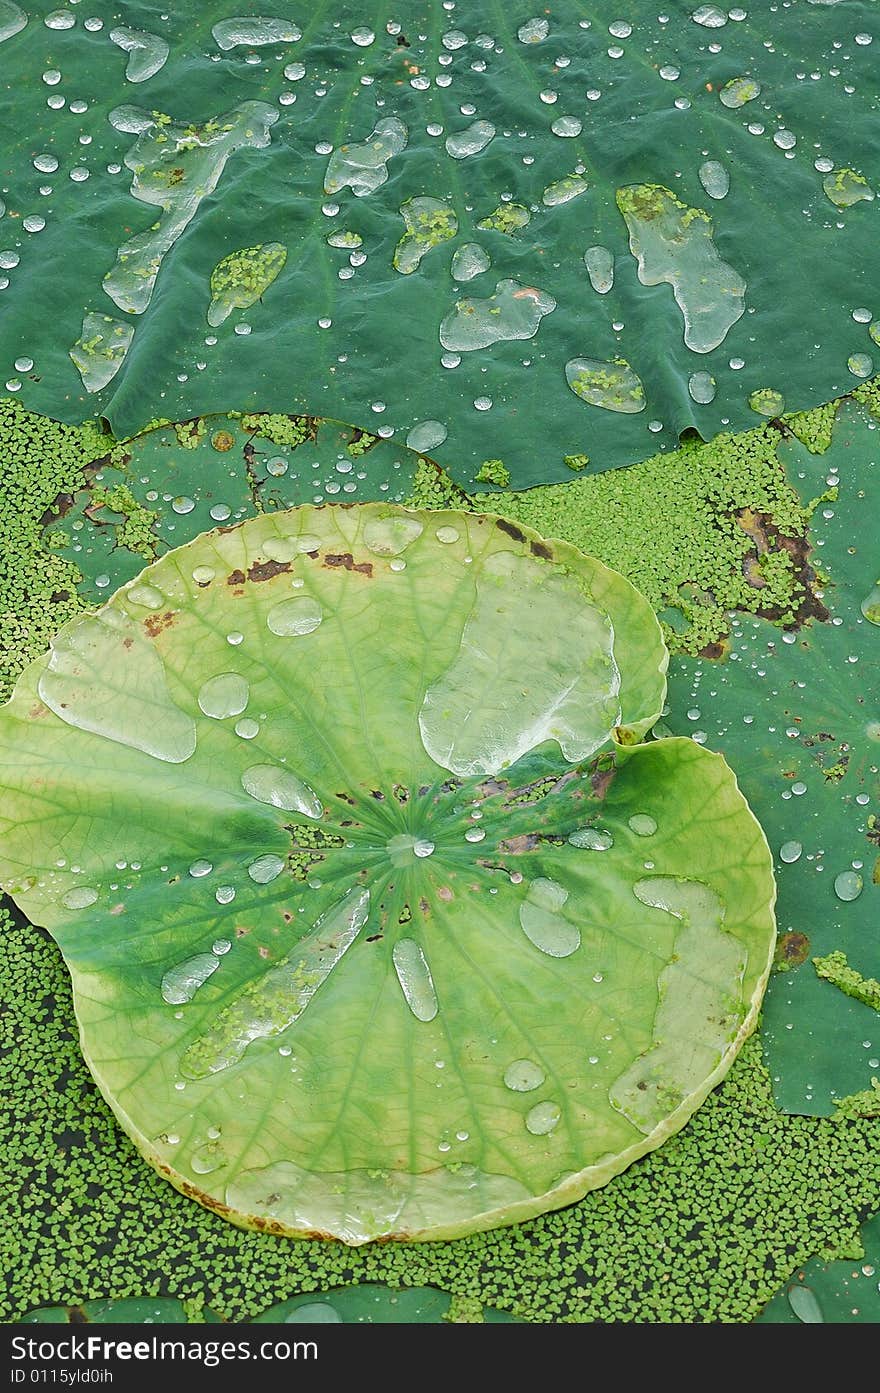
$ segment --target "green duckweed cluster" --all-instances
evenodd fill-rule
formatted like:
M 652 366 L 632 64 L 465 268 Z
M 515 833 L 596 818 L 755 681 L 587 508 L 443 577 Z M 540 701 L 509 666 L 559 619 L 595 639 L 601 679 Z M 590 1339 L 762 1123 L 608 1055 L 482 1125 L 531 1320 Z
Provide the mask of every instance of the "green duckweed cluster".
M 80 1056 L 67 974 L 57 948 L 44 933 L 0 908 L 0 984 L 8 1008 L 0 1021 L 0 1135 L 6 1182 L 16 1202 L 5 1207 L 0 1225 L 0 1261 L 6 1274 L 0 1318 L 9 1322 L 37 1307 L 132 1296 L 166 1296 L 209 1307 L 231 1321 L 252 1317 L 280 1300 L 350 1282 L 385 1281 L 398 1286 L 434 1285 L 456 1296 L 457 1316 L 495 1305 L 530 1321 L 749 1322 L 787 1278 L 812 1255 L 858 1250 L 858 1225 L 880 1202 L 875 1120 L 857 1116 L 849 1120 L 784 1116 L 776 1112 L 757 1037 L 748 1041 L 730 1074 L 681 1133 L 578 1204 L 520 1225 L 450 1242 L 423 1245 L 373 1244 L 355 1250 L 336 1243 L 292 1241 L 238 1229 L 176 1192 L 142 1160 L 99 1095 Z
M 5 700 L 22 667 L 46 648 L 57 629 L 82 606 L 75 587 L 81 576 L 70 562 L 39 544 L 45 515 L 60 494 L 72 493 L 84 484 L 84 465 L 107 452 L 108 440 L 91 423 L 81 427 L 64 426 L 24 410 L 15 400 L 0 399 L 0 474 L 4 483 L 0 493 L 0 699 Z
M 509 471 L 501 459 L 485 459 L 475 477 L 478 482 L 493 483 L 505 489 L 510 483 L 510 475 Z
M 836 951 L 824 957 L 814 957 L 813 962 L 817 974 L 837 987 L 847 995 L 880 1012 L 880 981 L 873 978 L 865 978 L 849 965 L 846 954 L 840 951 Z
M 312 423 L 309 417 L 275 413 L 271 414 L 245 413 L 240 417 L 242 428 L 277 445 L 294 448 L 308 439 L 312 429 Z M 230 412 L 229 416 L 234 416 L 238 413 Z
M 105 507 L 112 513 L 121 515 L 122 520 L 116 529 L 115 545 L 143 557 L 146 562 L 155 561 L 157 541 L 155 526 L 159 516 L 158 512 L 145 508 L 135 497 L 126 485 L 120 484 L 108 489 L 99 485 L 93 487 L 91 495 L 91 507 L 95 509 Z
M 794 625 L 806 593 L 795 559 L 784 542 L 806 539 L 808 514 L 782 472 L 776 452 L 780 432 L 767 424 L 742 435 L 723 434 L 708 444 L 698 440 L 684 442 L 676 452 L 659 454 L 634 467 L 527 490 L 477 494 L 466 500 L 436 467 L 417 470 L 411 503 L 424 507 L 465 506 L 477 511 L 499 513 L 525 523 L 546 537 L 564 539 L 623 573 L 639 588 L 659 614 L 672 652 L 697 653 L 726 636 L 731 609 L 765 615 L 784 625 Z

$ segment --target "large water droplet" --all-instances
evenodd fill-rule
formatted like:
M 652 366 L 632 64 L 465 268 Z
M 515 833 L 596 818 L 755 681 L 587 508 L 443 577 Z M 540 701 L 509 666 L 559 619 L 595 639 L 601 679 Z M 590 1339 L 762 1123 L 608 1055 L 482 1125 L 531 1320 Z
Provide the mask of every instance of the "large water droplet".
M 575 830 L 568 838 L 569 843 L 578 848 L 603 851 L 613 847 L 613 837 L 611 833 L 603 829 L 591 827 Z
M 221 719 L 240 714 L 248 704 L 249 696 L 249 685 L 246 679 L 236 673 L 226 672 L 209 679 L 203 684 L 198 694 L 198 705 L 204 714 L 214 719 Z
M 571 390 L 583 400 L 589 404 L 620 413 L 636 413 L 645 409 L 646 401 L 642 382 L 626 360 L 622 359 L 607 361 L 576 357 L 565 364 L 566 379 Z
M 792 1310 L 802 1323 L 824 1323 L 824 1316 L 818 1300 L 814 1292 L 808 1287 L 798 1284 L 787 1288 L 787 1298 Z
M 166 61 L 169 53 L 169 45 L 165 39 L 154 34 L 122 26 L 109 30 L 109 40 L 129 55 L 125 71 L 125 78 L 132 83 L 139 83 L 147 80 L 160 70 Z
M 791 840 L 783 843 L 780 848 L 779 855 L 781 861 L 788 864 L 792 864 L 798 861 L 802 854 L 803 848 L 801 843 L 795 840 Z
M 561 1116 L 561 1108 L 557 1103 L 548 1100 L 539 1103 L 528 1112 L 525 1121 L 526 1129 L 533 1135 L 539 1136 L 551 1133 L 557 1125 Z
M 423 525 L 414 517 L 399 516 L 375 517 L 369 518 L 364 527 L 363 536 L 365 545 L 374 554 L 382 556 L 397 556 L 404 552 L 423 532 Z
M 521 25 L 517 31 L 517 37 L 523 44 L 534 44 L 542 42 L 547 37 L 550 28 L 548 19 L 536 17 L 530 19 Z
M 542 318 L 557 307 L 553 297 L 534 286 L 524 286 L 512 279 L 498 282 L 493 295 L 485 299 L 462 298 L 444 318 L 440 326 L 440 342 L 446 350 L 460 353 L 482 349 L 502 341 L 529 339 L 537 333 Z
M 359 144 L 343 144 L 331 155 L 324 181 L 324 192 L 330 194 L 338 192 L 348 185 L 356 197 L 366 196 L 386 182 L 388 177 L 387 162 L 406 147 L 408 136 L 406 125 L 396 117 L 389 117 L 378 122 L 374 130 L 367 140 Z
M 526 898 L 520 905 L 519 916 L 522 929 L 534 946 L 547 955 L 558 958 L 568 957 L 580 947 L 581 937 L 578 928 L 559 913 L 569 897 L 567 890 L 557 882 L 547 878 L 535 878 L 529 887 Z
M 642 837 L 652 836 L 657 830 L 657 823 L 655 819 L 649 815 L 645 814 L 635 814 L 628 819 L 628 825 L 633 832 Z
M 98 898 L 98 892 L 89 886 L 78 886 L 67 891 L 61 898 L 62 905 L 66 908 L 74 910 L 86 908 L 94 904 Z
M 241 17 L 237 16 L 219 22 L 212 27 L 212 35 L 219 48 L 228 51 L 238 46 L 251 48 L 299 41 L 303 33 L 295 23 L 272 17 Z
M 691 397 L 697 404 L 709 404 L 714 400 L 717 388 L 716 380 L 709 372 L 699 371 L 691 374 L 688 381 L 688 389 Z
M 702 4 L 692 14 L 692 20 L 699 25 L 709 28 L 719 28 L 725 26 L 728 21 L 728 14 L 716 5 L 712 4 Z
M 433 248 L 453 238 L 458 230 L 458 219 L 451 204 L 436 198 L 425 196 L 417 196 L 406 201 L 399 209 L 405 225 L 405 232 L 395 248 L 392 261 L 395 270 L 404 275 L 411 274 L 417 269 L 425 255 Z
M 539 1065 L 528 1059 L 519 1059 L 512 1062 L 505 1071 L 504 1082 L 509 1089 L 516 1092 L 528 1092 L 540 1087 L 545 1078 L 545 1074 Z
M 313 632 L 322 623 L 323 611 L 319 602 L 311 596 L 301 596 L 279 601 L 268 612 L 266 622 L 271 632 L 278 636 L 303 636 Z
M 419 1020 L 426 1023 L 434 1019 L 438 1011 L 438 1002 L 429 966 L 420 945 L 414 939 L 402 938 L 395 944 L 392 954 L 396 974 L 408 1006 L 414 1016 Z
M 849 902 L 858 898 L 862 892 L 863 886 L 863 877 L 854 870 L 847 870 L 837 875 L 834 881 L 834 889 L 837 896 L 842 902 Z
M 161 994 L 166 1004 L 179 1005 L 191 1001 L 197 991 L 220 965 L 218 957 L 211 953 L 195 955 L 168 970 L 163 976 L 161 986 Z
M 453 158 L 459 160 L 481 152 L 486 148 L 496 134 L 496 128 L 490 121 L 478 120 L 465 129 L 447 137 L 445 144 L 446 151 Z
M 406 438 L 407 447 L 418 452 L 423 453 L 430 451 L 443 443 L 447 437 L 447 429 L 444 424 L 436 420 L 431 419 L 416 424 L 411 429 Z
M 848 168 L 841 168 L 829 172 L 823 180 L 823 191 L 832 203 L 838 208 L 848 208 L 862 201 L 872 201 L 875 196 L 874 190 L 860 173 Z
M 700 182 L 708 195 L 715 200 L 723 199 L 729 191 L 730 185 L 730 175 L 721 163 L 715 160 L 707 160 L 699 167 L 699 176 Z
M 860 607 L 862 615 L 871 623 L 876 625 L 880 625 L 880 580 L 861 602 Z
M 478 243 L 466 243 L 459 247 L 454 254 L 451 266 L 451 273 L 454 279 L 460 282 L 467 282 L 488 269 L 492 263 L 488 254 Z
M 264 764 L 250 767 L 241 776 L 242 786 L 249 795 L 258 801 L 288 811 L 298 811 L 311 818 L 321 818 L 323 807 L 315 794 L 306 784 L 290 771 L 275 765 Z
M 614 280 L 614 260 L 612 252 L 604 246 L 592 246 L 584 254 L 584 261 L 592 287 L 597 293 L 604 295 L 612 289 Z
M 256 884 L 267 884 L 274 880 L 284 871 L 286 863 L 284 859 L 274 854 L 263 854 L 248 866 L 248 875 Z

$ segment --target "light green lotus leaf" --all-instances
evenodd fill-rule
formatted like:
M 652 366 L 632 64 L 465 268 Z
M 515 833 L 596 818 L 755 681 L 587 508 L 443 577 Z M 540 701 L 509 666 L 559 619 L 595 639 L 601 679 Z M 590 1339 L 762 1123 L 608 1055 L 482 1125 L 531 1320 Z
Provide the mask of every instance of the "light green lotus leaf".
M 25 912 L 57 938 L 72 975 L 84 1054 L 105 1096 L 145 1157 L 179 1188 L 237 1223 L 287 1235 L 331 1235 L 353 1244 L 381 1237 L 444 1238 L 525 1218 L 583 1196 L 680 1128 L 726 1070 L 754 1022 L 772 956 L 774 888 L 766 842 L 722 759 L 683 739 L 637 744 L 662 710 L 667 657 L 652 609 L 624 578 L 573 549 L 493 516 L 372 505 L 292 508 L 206 534 L 157 561 L 99 610 L 76 617 L 23 675 L 0 719 L 0 879 Z

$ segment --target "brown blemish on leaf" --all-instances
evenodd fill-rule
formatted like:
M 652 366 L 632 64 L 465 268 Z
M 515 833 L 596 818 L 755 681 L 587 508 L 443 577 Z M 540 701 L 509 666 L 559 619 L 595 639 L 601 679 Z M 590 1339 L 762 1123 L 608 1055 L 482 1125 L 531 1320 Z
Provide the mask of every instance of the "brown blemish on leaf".
M 779 971 L 784 971 L 798 966 L 805 961 L 810 952 L 810 941 L 807 935 L 799 932 L 791 931 L 778 937 L 774 955 L 774 966 Z
M 423 895 L 419 900 L 419 907 L 422 913 L 426 916 L 430 916 L 430 907 L 428 902 Z
M 340 554 L 329 554 L 324 555 L 323 566 L 331 568 L 343 568 L 350 572 L 356 572 L 372 577 L 373 571 L 372 562 L 355 563 L 352 554 L 348 553 Z
M 226 584 L 229 586 L 243 586 L 245 582 L 245 574 L 241 569 L 236 569 L 228 575 Z
M 153 614 L 148 616 L 142 621 L 145 630 L 149 637 L 156 638 L 160 633 L 175 623 L 175 615 L 170 611 L 166 611 L 163 615 Z
M 524 542 L 526 538 L 525 534 L 518 526 L 504 518 L 498 518 L 495 523 L 496 527 L 516 541 L 520 542 Z
M 275 560 L 270 560 L 263 562 L 255 562 L 249 569 L 247 573 L 248 577 L 251 581 L 258 582 L 269 580 L 280 574 L 290 572 L 292 564 L 288 561 L 282 562 Z
M 477 787 L 477 794 L 480 799 L 488 798 L 506 792 L 509 787 L 508 783 L 493 778 L 489 778 Z
M 501 853 L 516 855 L 525 853 L 534 850 L 540 841 L 537 833 L 522 833 L 503 840 L 498 843 L 498 849 Z
M 38 719 L 49 713 L 47 708 L 43 703 L 37 702 L 28 710 L 28 719 Z
M 743 572 L 749 583 L 757 589 L 766 588 L 757 558 L 770 552 L 786 552 L 791 559 L 795 591 L 800 591 L 801 598 L 798 604 L 764 606 L 753 611 L 759 616 L 777 622 L 794 607 L 796 621 L 785 624 L 786 629 L 797 629 L 810 618 L 823 622 L 830 618 L 830 613 L 814 591 L 817 577 L 810 563 L 811 548 L 808 536 L 784 536 L 770 514 L 746 507 L 732 514 L 738 525 L 754 544 L 755 552 L 743 559 Z
M 530 546 L 530 550 L 532 554 L 542 559 L 552 560 L 552 552 L 549 546 L 542 542 L 531 541 Z
M 454 898 L 453 891 L 448 887 L 444 886 L 438 888 L 437 892 L 438 898 L 445 902 L 451 902 Z
M 123 640 L 123 646 L 127 651 L 132 647 L 133 641 L 132 636 L 126 636 Z
M 604 799 L 616 775 L 616 768 L 613 763 L 599 765 L 590 776 L 590 780 L 593 796 L 599 800 Z
M 699 655 L 707 659 L 718 660 L 724 657 L 730 648 L 729 638 L 726 637 L 721 640 L 713 641 L 707 644 L 700 650 Z

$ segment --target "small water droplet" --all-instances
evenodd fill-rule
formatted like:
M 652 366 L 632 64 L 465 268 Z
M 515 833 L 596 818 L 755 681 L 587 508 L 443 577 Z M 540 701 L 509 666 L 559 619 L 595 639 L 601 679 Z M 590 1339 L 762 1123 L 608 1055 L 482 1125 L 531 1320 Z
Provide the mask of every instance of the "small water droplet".
M 504 1083 L 511 1090 L 517 1092 L 525 1092 L 532 1091 L 541 1086 L 545 1079 L 545 1074 L 539 1065 L 528 1059 L 519 1059 L 512 1062 L 504 1072 Z
M 642 837 L 652 836 L 657 830 L 657 823 L 655 819 L 649 815 L 645 814 L 635 814 L 628 819 L 628 825 L 633 832 Z
M 528 1113 L 525 1120 L 526 1129 L 533 1135 L 541 1136 L 551 1133 L 557 1125 L 561 1116 L 561 1107 L 556 1103 L 548 1100 L 537 1104 Z

